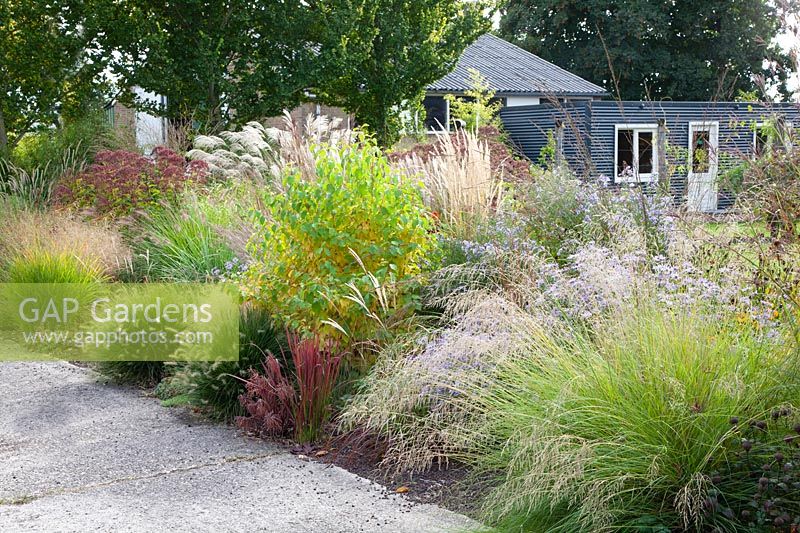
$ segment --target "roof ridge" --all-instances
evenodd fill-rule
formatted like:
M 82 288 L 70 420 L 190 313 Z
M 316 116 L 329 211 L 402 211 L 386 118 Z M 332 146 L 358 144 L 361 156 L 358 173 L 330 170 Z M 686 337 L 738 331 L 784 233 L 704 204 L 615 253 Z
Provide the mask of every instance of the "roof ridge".
M 469 70 L 476 69 L 486 78 L 492 88 L 498 93 L 511 93 L 544 95 L 550 94 L 600 96 L 607 94 L 603 88 L 565 69 L 538 56 L 527 50 L 492 33 L 488 32 L 481 35 L 464 50 L 453 70 L 427 87 L 428 90 L 446 92 L 462 92 L 470 89 Z

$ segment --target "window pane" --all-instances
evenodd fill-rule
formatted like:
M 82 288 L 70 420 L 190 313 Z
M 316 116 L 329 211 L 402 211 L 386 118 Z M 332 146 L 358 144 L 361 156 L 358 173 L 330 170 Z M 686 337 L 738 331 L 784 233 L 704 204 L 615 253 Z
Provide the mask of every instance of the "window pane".
M 633 130 L 619 130 L 617 138 L 617 176 L 631 177 L 634 175 L 633 170 Z
M 758 127 L 755 132 L 755 141 L 754 152 L 757 157 L 764 154 L 767 148 L 769 140 L 767 130 L 763 127 Z
M 638 135 L 639 148 L 638 161 L 638 170 L 639 174 L 649 174 L 653 172 L 653 132 L 639 132 Z
M 441 96 L 426 96 L 423 100 L 423 105 L 426 113 L 425 122 L 426 129 L 431 130 L 442 130 L 446 125 L 446 100 Z
M 708 172 L 709 168 L 710 146 L 710 135 L 708 131 L 696 131 L 693 133 L 692 146 L 692 171 L 696 173 L 703 173 Z

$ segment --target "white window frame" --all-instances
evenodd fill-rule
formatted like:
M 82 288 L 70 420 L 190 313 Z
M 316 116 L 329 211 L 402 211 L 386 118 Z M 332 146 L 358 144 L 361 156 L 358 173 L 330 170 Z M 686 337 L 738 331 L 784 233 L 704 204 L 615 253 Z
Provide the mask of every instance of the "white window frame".
M 694 176 L 716 176 L 718 171 L 719 133 L 719 121 L 690 121 L 688 125 L 688 174 Z M 707 172 L 693 172 L 694 138 L 694 133 L 705 131 L 709 133 L 709 141 L 713 147 L 713 154 L 709 151 L 709 163 Z
M 650 123 L 625 123 L 621 124 L 615 124 L 614 139 L 614 174 L 616 183 L 633 183 L 652 182 L 657 178 L 658 172 L 658 162 L 659 158 L 658 149 L 658 124 Z M 633 130 L 633 161 L 630 162 L 633 170 L 633 176 L 629 177 L 619 175 L 619 164 L 618 143 L 620 130 Z M 643 174 L 640 174 L 638 170 L 639 160 L 639 132 L 648 132 L 652 133 L 652 172 Z

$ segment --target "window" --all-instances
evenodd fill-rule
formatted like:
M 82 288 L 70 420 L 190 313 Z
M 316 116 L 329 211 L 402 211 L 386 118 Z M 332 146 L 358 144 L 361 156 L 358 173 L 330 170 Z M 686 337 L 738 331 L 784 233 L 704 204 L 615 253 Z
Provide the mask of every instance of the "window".
M 427 131 L 440 131 L 448 126 L 449 111 L 449 107 L 448 103 L 443 96 L 426 96 L 423 100 L 423 105 L 426 114 L 424 123 Z
M 104 108 L 105 114 L 105 118 L 108 125 L 112 128 L 116 126 L 115 104 L 110 104 Z
M 709 165 L 711 145 L 711 134 L 709 130 L 693 131 L 692 144 L 692 172 L 697 173 L 707 173 L 709 169 Z
M 703 175 L 716 175 L 717 165 L 718 136 L 719 126 L 718 122 L 689 122 L 688 132 L 689 138 L 689 162 L 690 174 Z
M 615 169 L 618 182 L 630 182 L 651 181 L 657 172 L 657 150 L 656 146 L 657 130 L 657 125 L 646 124 L 640 125 L 623 125 L 616 125 L 615 152 Z
M 769 135 L 764 123 L 758 123 L 753 133 L 753 149 L 755 157 L 759 157 L 765 153 L 769 145 Z

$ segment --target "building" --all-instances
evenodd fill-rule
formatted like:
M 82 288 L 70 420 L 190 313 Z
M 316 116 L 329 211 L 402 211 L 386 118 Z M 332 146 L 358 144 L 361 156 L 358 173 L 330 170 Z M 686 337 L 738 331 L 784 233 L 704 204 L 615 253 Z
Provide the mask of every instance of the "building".
M 504 107 L 512 107 L 534 105 L 546 102 L 584 102 L 598 100 L 607 95 L 604 89 L 492 34 L 484 34 L 464 50 L 452 72 L 427 87 L 423 104 L 426 111 L 425 126 L 428 131 L 436 131 L 444 127 L 449 130 L 451 126 L 449 103 L 444 97 L 448 95 L 461 96 L 471 88 L 470 70 L 476 70 L 485 78 L 490 88 Z
M 784 132 L 800 126 L 800 107 L 796 104 L 757 104 L 742 102 L 706 102 L 572 101 L 574 102 L 507 107 L 500 112 L 504 127 L 519 150 L 532 161 L 537 161 L 544 146 L 555 143 L 557 156 L 579 176 L 587 178 L 604 176 L 613 184 L 648 184 L 668 181 L 671 194 L 692 211 L 714 212 L 732 207 L 734 197 L 721 178 L 744 160 L 758 155 L 767 139 L 765 129 L 768 125 Z M 792 135 L 783 135 L 788 143 Z
M 156 146 L 167 144 L 169 130 L 167 118 L 155 116 L 142 111 L 137 111 L 126 106 L 117 100 L 113 100 L 105 106 L 106 119 L 117 132 L 130 138 L 142 152 L 149 154 Z M 137 99 L 164 107 L 166 107 L 166 98 L 134 86 L 133 91 Z

